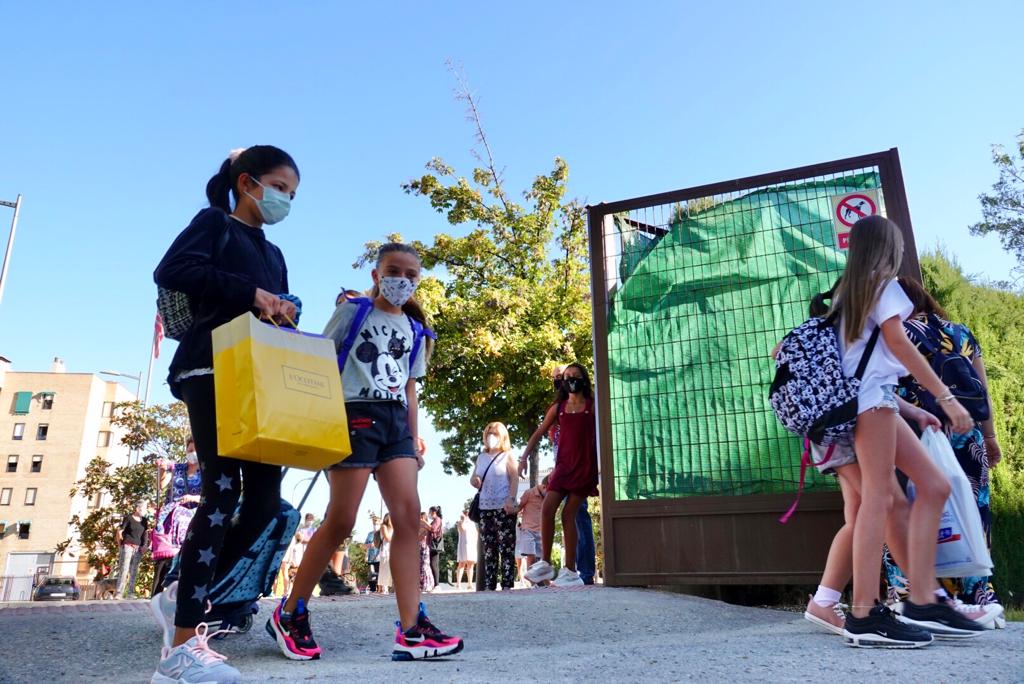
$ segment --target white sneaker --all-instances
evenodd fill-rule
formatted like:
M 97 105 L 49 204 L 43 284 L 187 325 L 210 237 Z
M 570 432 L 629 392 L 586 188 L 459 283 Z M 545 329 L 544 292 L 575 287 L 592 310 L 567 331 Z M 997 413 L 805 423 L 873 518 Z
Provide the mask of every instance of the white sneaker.
M 151 679 L 151 684 L 236 684 L 241 680 L 239 671 L 223 662 L 228 658 L 208 648 L 208 626 L 202 622 L 196 629 L 196 635 L 183 644 L 174 648 L 163 647 L 161 660 Z
M 150 607 L 156 622 L 163 634 L 163 647 L 171 648 L 175 628 L 174 623 L 176 608 L 178 582 L 176 581 L 150 599 Z
M 544 581 L 555 579 L 555 573 L 553 567 L 547 562 L 543 560 L 538 560 L 528 568 L 524 576 L 530 583 L 537 584 Z
M 1003 613 L 1003 609 L 1001 605 L 997 603 L 981 604 L 966 604 L 958 598 L 945 598 L 945 602 L 967 618 L 981 625 L 987 629 L 997 629 L 996 621 Z
M 584 583 L 577 572 L 564 567 L 562 567 L 556 580 L 554 580 L 553 585 L 561 588 L 579 586 L 584 586 Z

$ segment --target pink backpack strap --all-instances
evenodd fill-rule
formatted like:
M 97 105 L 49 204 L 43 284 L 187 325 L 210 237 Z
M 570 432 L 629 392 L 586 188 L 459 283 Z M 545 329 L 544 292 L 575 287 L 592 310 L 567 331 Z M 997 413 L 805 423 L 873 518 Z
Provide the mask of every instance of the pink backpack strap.
M 811 464 L 811 444 L 809 439 L 805 438 L 804 443 L 804 449 L 801 460 L 800 473 L 797 495 L 795 500 L 789 508 L 779 519 L 780 524 L 785 524 L 795 512 L 804 488 L 807 467 Z M 835 443 L 829 446 L 824 459 L 819 463 L 814 464 L 817 466 L 823 465 L 829 461 L 832 457 L 835 449 Z

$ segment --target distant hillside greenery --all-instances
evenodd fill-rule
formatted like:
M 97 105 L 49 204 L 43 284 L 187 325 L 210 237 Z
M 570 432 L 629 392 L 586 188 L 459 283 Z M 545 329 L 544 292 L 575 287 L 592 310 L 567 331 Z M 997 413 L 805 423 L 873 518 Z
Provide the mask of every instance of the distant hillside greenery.
M 964 274 L 958 264 L 941 251 L 922 255 L 921 266 L 925 286 L 945 308 L 951 320 L 968 325 L 981 345 L 990 384 L 990 395 L 994 410 L 996 431 L 1003 459 L 991 472 L 992 549 L 995 568 L 994 585 L 1002 601 L 1007 605 L 1024 603 L 1024 458 L 1024 324 L 1024 298 L 1021 294 L 976 282 Z

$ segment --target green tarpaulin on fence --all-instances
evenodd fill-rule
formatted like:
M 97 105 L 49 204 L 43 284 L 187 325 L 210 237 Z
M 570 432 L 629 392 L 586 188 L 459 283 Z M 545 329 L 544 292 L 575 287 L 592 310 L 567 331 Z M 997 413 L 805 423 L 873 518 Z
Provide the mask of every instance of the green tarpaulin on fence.
M 614 217 L 622 248 L 618 271 L 620 281 L 610 294 L 608 333 L 611 411 L 616 498 L 629 500 L 681 496 L 784 492 L 796 489 L 801 448 L 799 440 L 782 429 L 770 409 L 766 394 L 775 369 L 768 355 L 778 339 L 806 318 L 810 296 L 829 287 L 842 270 L 846 255 L 835 247 L 830 196 L 880 186 L 877 172 L 759 190 L 696 212 L 678 206 L 666 232 L 658 235 L 624 215 Z M 834 487 L 829 479 L 813 474 L 809 488 Z

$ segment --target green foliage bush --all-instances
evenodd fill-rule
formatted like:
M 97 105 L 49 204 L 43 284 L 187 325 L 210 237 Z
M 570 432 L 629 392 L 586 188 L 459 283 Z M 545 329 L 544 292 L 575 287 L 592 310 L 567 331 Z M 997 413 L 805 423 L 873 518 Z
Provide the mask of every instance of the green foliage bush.
M 1024 296 L 1004 289 L 977 282 L 963 273 L 959 265 L 945 253 L 940 251 L 922 255 L 921 266 L 925 286 L 945 308 L 951 320 L 968 325 L 980 343 L 985 361 L 1002 460 L 991 472 L 992 546 L 995 589 L 1004 603 L 1020 605 L 1024 600 L 1024 499 Z

